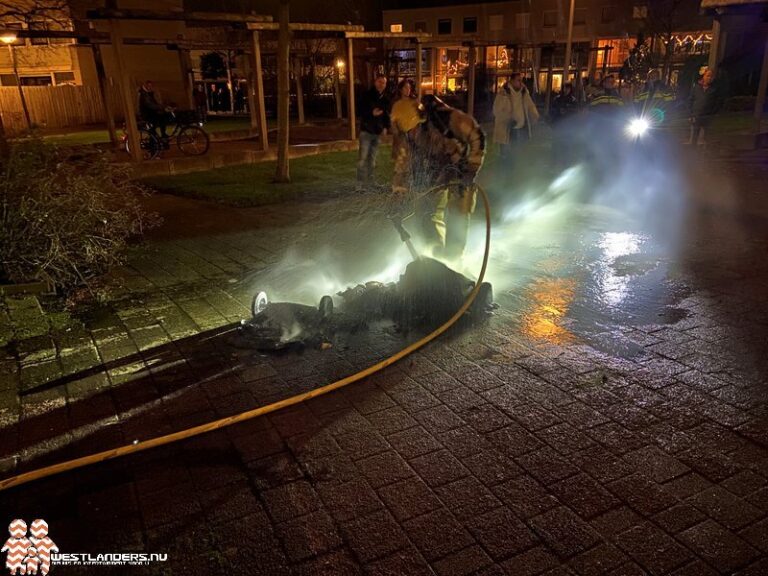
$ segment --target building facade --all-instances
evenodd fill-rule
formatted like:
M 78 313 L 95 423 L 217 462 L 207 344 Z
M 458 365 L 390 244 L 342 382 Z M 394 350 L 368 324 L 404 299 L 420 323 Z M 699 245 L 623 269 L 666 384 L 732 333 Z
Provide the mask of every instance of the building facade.
M 512 72 L 523 72 L 536 91 L 545 91 L 548 86 L 557 92 L 564 81 L 565 46 L 568 32 L 568 3 L 555 0 L 516 0 L 511 1 L 442 6 L 413 6 L 384 10 L 384 30 L 399 31 L 421 31 L 433 34 L 436 40 L 424 45 L 422 86 L 424 90 L 448 95 L 466 92 L 469 81 L 470 50 L 474 50 L 477 65 L 478 93 L 496 90 Z M 594 70 L 615 73 L 619 71 L 636 43 L 638 33 L 645 33 L 658 64 L 665 65 L 668 79 L 674 84 L 687 59 L 700 55 L 705 59 L 711 39 L 712 19 L 699 13 L 697 0 L 686 0 L 663 7 L 664 0 L 650 4 L 641 0 L 575 0 L 569 82 L 578 74 L 585 78 Z M 389 47 L 400 76 L 413 76 L 415 71 L 415 51 L 412 46 L 391 43 Z M 666 46 L 672 46 L 667 57 Z

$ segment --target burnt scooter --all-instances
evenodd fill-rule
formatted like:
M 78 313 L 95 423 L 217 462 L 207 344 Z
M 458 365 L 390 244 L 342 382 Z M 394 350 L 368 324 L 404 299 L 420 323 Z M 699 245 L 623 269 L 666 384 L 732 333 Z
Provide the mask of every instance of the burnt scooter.
M 414 329 L 432 329 L 445 322 L 459 309 L 475 286 L 475 282 L 437 260 L 419 255 L 399 215 L 389 217 L 413 258 L 396 283 L 369 282 L 355 286 L 337 294 L 341 299 L 340 311 L 335 311 L 332 297 L 328 295 L 322 297 L 317 307 L 293 303 L 270 303 L 265 292 L 260 292 L 254 297 L 252 305 L 252 318 L 241 322 L 240 331 L 257 349 L 267 351 L 320 347 L 332 340 L 335 334 L 343 331 L 351 333 L 366 327 L 369 322 L 391 321 L 402 331 Z M 485 318 L 494 307 L 491 283 L 483 282 L 476 298 L 466 314 L 465 319 L 472 322 Z

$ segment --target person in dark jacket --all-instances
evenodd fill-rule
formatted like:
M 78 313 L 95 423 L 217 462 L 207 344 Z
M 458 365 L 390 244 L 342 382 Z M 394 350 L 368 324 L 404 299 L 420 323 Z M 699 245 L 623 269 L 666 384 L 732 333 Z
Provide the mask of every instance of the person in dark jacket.
M 147 81 L 139 88 L 139 114 L 142 120 L 143 120 L 152 126 L 152 132 L 159 127 L 162 138 L 167 138 L 167 112 L 165 107 L 159 101 L 154 91 L 153 84 L 151 81 Z
M 706 130 L 710 124 L 713 117 L 719 110 L 721 105 L 721 96 L 712 70 L 708 68 L 703 71 L 701 79 L 694 85 L 689 98 L 689 107 L 691 130 L 688 144 L 694 144 L 705 145 Z
M 372 181 L 380 139 L 383 132 L 390 127 L 390 103 L 386 91 L 387 81 L 386 76 L 380 75 L 375 78 L 374 87 L 364 93 L 361 99 L 361 123 L 359 141 L 359 153 L 357 167 L 357 180 L 359 184 L 366 184 Z

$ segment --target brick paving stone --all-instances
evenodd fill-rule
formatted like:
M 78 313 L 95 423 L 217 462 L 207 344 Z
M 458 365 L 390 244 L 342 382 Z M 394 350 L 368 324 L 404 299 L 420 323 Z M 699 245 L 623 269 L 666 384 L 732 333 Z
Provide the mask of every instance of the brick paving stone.
M 324 504 L 325 508 L 336 521 L 347 521 L 357 517 L 369 514 L 382 508 L 383 504 L 373 489 L 363 479 L 359 479 L 338 485 L 332 484 L 326 484 L 318 486 L 317 490 Z
M 493 449 L 490 442 L 469 426 L 464 426 L 440 434 L 440 439 L 444 446 L 455 456 L 459 459 Z
M 491 487 L 510 479 L 514 478 L 523 474 L 523 470 L 512 460 L 500 454 L 490 451 L 484 451 L 474 454 L 465 456 L 461 458 L 462 463 L 470 470 L 471 474 L 487 486 Z
M 417 426 L 389 435 L 387 439 L 392 447 L 403 457 L 409 460 L 422 455 L 442 449 L 443 445 L 421 426 Z
M 465 424 L 464 420 L 444 404 L 412 414 L 414 418 L 418 422 L 431 433 L 439 436 L 443 432 L 464 426 Z
M 665 489 L 671 494 L 681 500 L 688 498 L 713 486 L 713 484 L 705 478 L 695 472 L 678 477 L 664 484 Z
M 534 479 L 529 476 L 523 475 L 492 487 L 493 493 L 507 506 L 523 519 L 537 515 L 558 505 L 559 501 Z
M 529 520 L 530 525 L 542 540 L 557 554 L 562 557 L 569 557 L 588 549 L 600 540 L 599 536 L 590 525 L 582 520 L 569 509 L 561 506 L 547 511 Z
M 496 561 L 515 555 L 536 545 L 539 541 L 535 534 L 507 508 L 501 507 L 486 513 L 468 518 L 464 523 L 474 537 L 492 557 Z
M 607 483 L 628 476 L 637 470 L 619 456 L 612 453 L 601 446 L 596 446 L 574 454 L 569 457 L 570 461 L 574 463 L 577 467 L 602 483 Z
M 301 516 L 318 509 L 321 505 L 320 498 L 312 486 L 304 480 L 300 480 L 276 488 L 264 491 L 261 495 L 267 509 L 275 522 L 280 523 Z
M 734 530 L 744 527 L 764 515 L 761 511 L 723 488 L 715 486 L 690 497 L 687 502 L 699 509 L 728 529 Z
M 705 520 L 706 516 L 703 512 L 687 504 L 680 504 L 658 513 L 651 518 L 663 529 L 672 534 L 677 533 L 693 526 Z
M 397 520 L 401 521 L 434 511 L 444 506 L 440 500 L 420 478 L 411 478 L 379 489 L 378 494 Z
M 718 572 L 711 567 L 698 560 L 695 560 L 689 564 L 672 572 L 670 576 L 717 576 Z
M 326 512 L 321 510 L 275 526 L 275 530 L 283 545 L 287 558 L 292 562 L 302 561 L 327 552 L 341 545 L 342 541 L 336 530 L 333 522 Z
M 578 473 L 578 469 L 566 459 L 561 456 L 551 448 L 546 447 L 523 455 L 517 458 L 516 462 L 531 475 L 546 485 L 551 484 Z
M 742 539 L 712 520 L 708 520 L 681 533 L 678 537 L 704 561 L 714 566 L 722 573 L 730 573 L 746 566 L 759 556 L 759 552 Z
M 341 532 L 345 540 L 360 562 L 364 564 L 392 553 L 409 545 L 408 539 L 400 526 L 385 509 L 342 523 Z
M 759 550 L 763 552 L 768 552 L 768 519 L 764 519 L 740 531 L 739 535 Z
M 550 488 L 555 496 L 562 502 L 567 505 L 583 518 L 588 519 L 592 518 L 620 505 L 620 501 L 590 477 L 584 474 L 578 474 L 551 485 Z
M 209 524 L 217 524 L 230 521 L 253 513 L 260 509 L 260 504 L 247 483 L 238 483 L 221 487 L 217 489 L 201 493 L 199 499 Z
M 617 536 L 616 541 L 618 546 L 625 552 L 631 556 L 654 576 L 667 573 L 693 559 L 691 553 L 668 535 L 648 522 L 633 527 Z
M 501 452 L 510 457 L 517 457 L 542 447 L 542 442 L 529 432 L 517 424 L 513 424 L 504 428 L 497 430 L 486 435 L 487 439 Z
M 406 575 L 423 576 L 433 576 L 434 573 L 422 556 L 415 548 L 411 547 L 403 550 L 400 550 L 385 558 L 370 563 L 365 566 L 365 574 L 369 576 L 401 576 Z
M 486 552 L 478 546 L 472 546 L 454 553 L 443 559 L 433 563 L 434 571 L 440 576 L 465 576 L 476 573 L 480 569 L 487 567 L 493 563 L 493 562 Z
M 414 544 L 421 552 L 427 560 L 431 562 L 446 555 L 474 544 L 474 540 L 467 530 L 460 525 L 447 510 L 438 510 L 406 521 L 402 524 Z
M 557 557 L 544 547 L 537 547 L 517 555 L 501 564 L 508 576 L 536 576 L 558 565 L 560 561 Z
M 353 460 L 357 460 L 361 459 L 390 450 L 390 445 L 381 435 L 376 432 L 368 431 L 360 431 L 336 436 L 336 440 L 343 451 Z
M 749 503 L 758 508 L 764 511 L 768 512 L 768 487 L 759 490 L 749 495 L 745 498 Z
M 431 393 L 415 382 L 409 380 L 402 385 L 389 390 L 388 393 L 401 408 L 407 412 L 411 413 L 434 407 L 440 405 L 441 401 Z
M 409 414 L 399 407 L 394 407 L 389 409 L 367 415 L 366 417 L 373 427 L 382 434 L 387 435 L 402 431 L 417 425 L 417 423 Z
M 614 540 L 617 535 L 635 526 L 639 525 L 643 522 L 643 518 L 626 506 L 621 507 L 610 511 L 590 521 L 594 529 L 602 535 L 605 539 Z
M 607 488 L 617 496 L 641 514 L 648 516 L 659 512 L 677 504 L 678 500 L 662 487 L 651 480 L 639 474 L 634 474 L 608 484 Z
M 768 573 L 768 558 L 763 558 L 736 573 L 736 576 L 761 576 Z
M 252 480 L 257 488 L 263 490 L 274 487 L 303 478 L 304 472 L 292 454 L 286 451 L 257 460 L 248 461 L 247 466 Z M 192 472 L 193 476 L 194 481 L 194 472 Z
M 631 465 L 637 469 L 642 469 L 643 473 L 658 483 L 663 483 L 691 471 L 686 465 L 654 446 L 649 446 L 625 454 L 624 457 Z
M 536 436 L 562 455 L 567 456 L 579 451 L 584 450 L 596 445 L 596 441 L 583 432 L 572 427 L 568 423 L 564 422 L 544 429 L 538 430 Z
M 497 508 L 502 505 L 494 494 L 474 477 L 470 476 L 436 488 L 435 492 L 457 519 L 462 520 L 482 514 L 487 511 Z
M 437 487 L 459 479 L 469 475 L 469 472 L 449 451 L 442 450 L 412 459 L 411 464 L 419 476 L 431 487 Z
M 299 565 L 294 566 L 291 571 L 294 576 L 356 576 L 362 574 L 362 569 L 348 553 L 344 551 L 339 551 L 319 556 Z
M 378 488 L 412 476 L 414 475 L 414 471 L 402 457 L 392 450 L 357 461 L 357 465 L 373 487 Z
M 604 543 L 601 543 L 591 549 L 579 554 L 572 559 L 570 566 L 575 572 L 581 576 L 601 576 L 627 562 L 628 558 L 625 554 L 613 545 Z
M 494 431 L 509 425 L 512 421 L 510 418 L 491 404 L 485 404 L 472 410 L 462 412 L 461 416 L 472 428 L 483 434 Z

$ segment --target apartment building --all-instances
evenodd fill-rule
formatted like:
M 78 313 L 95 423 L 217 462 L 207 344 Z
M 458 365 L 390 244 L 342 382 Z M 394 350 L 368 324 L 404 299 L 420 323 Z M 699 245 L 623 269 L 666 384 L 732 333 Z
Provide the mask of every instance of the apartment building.
M 422 31 L 434 34 L 434 41 L 424 44 L 422 87 L 440 94 L 464 92 L 468 89 L 468 72 L 470 50 L 474 50 L 477 65 L 478 91 L 494 90 L 513 72 L 524 72 L 535 86 L 543 88 L 550 82 L 555 91 L 562 85 L 568 25 L 568 3 L 556 0 L 521 0 L 438 6 L 428 0 L 417 0 L 383 11 L 384 30 L 399 31 Z M 573 24 L 573 51 L 569 79 L 573 80 L 576 73 L 586 76 L 593 70 L 618 72 L 635 44 L 638 33 L 645 31 L 660 62 L 664 60 L 665 46 L 660 34 L 652 35 L 670 21 L 676 26 L 667 37 L 672 47 L 668 64 L 670 80 L 674 83 L 686 60 L 700 54 L 705 61 L 711 39 L 712 19 L 699 13 L 698 0 L 683 0 L 673 15 L 654 12 L 660 2 L 651 6 L 644 0 L 576 0 Z M 415 51 L 412 46 L 390 43 L 389 48 L 402 76 L 413 76 L 415 71 Z

